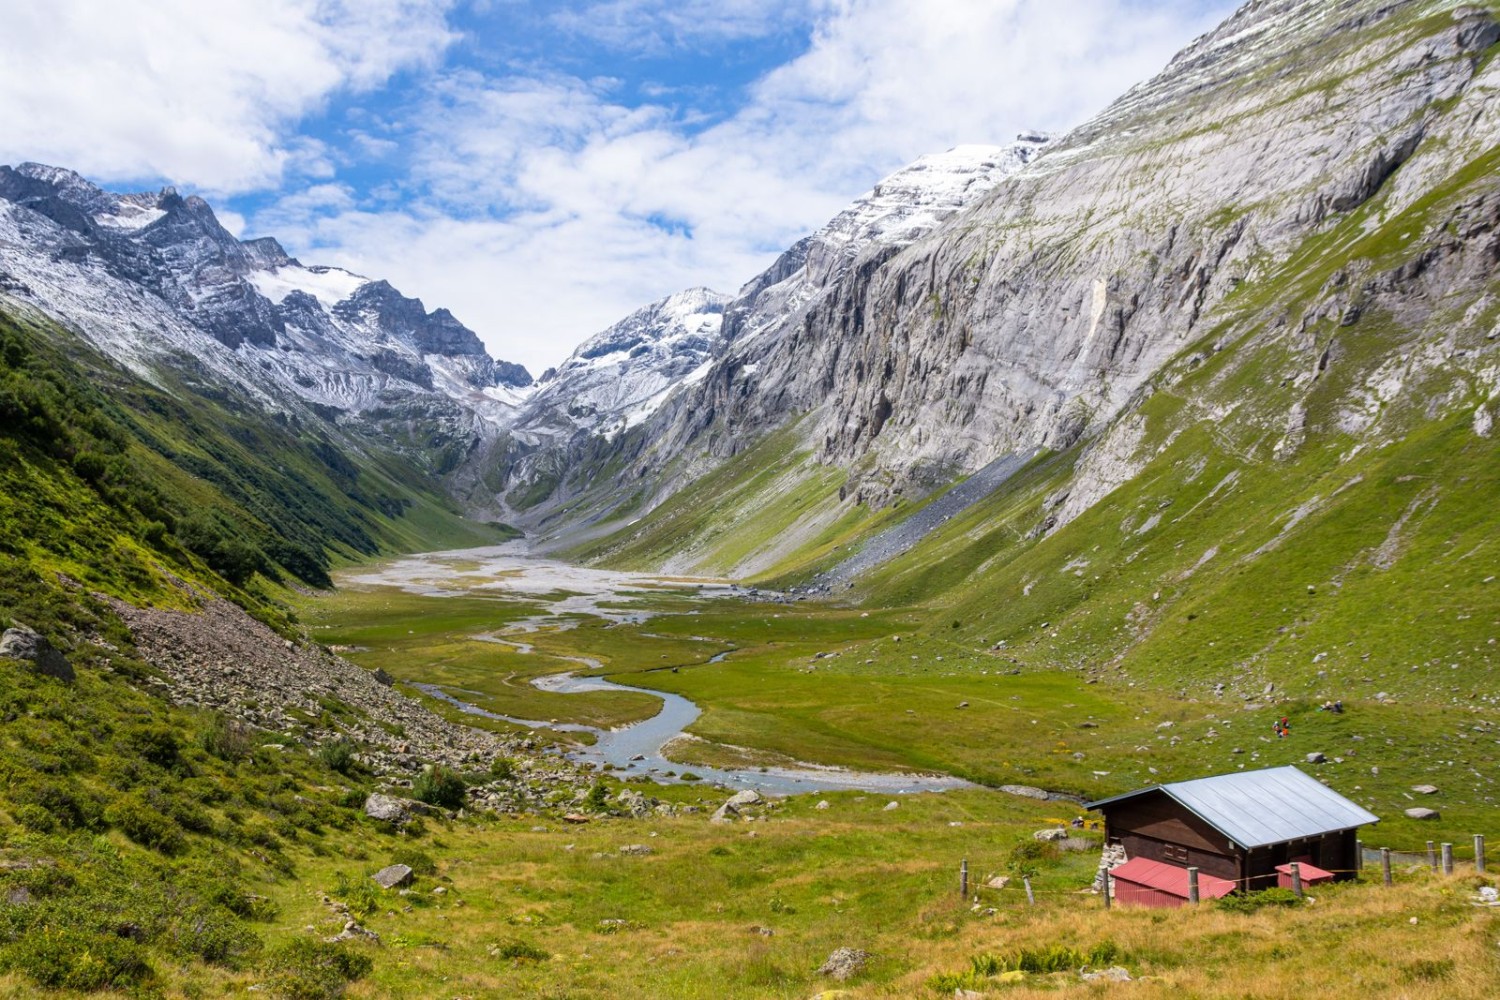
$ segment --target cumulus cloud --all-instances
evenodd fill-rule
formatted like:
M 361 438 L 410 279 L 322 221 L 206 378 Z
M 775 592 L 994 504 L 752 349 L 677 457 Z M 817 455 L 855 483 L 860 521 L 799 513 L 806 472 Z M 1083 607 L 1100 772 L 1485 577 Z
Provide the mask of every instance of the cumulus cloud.
M 117 0 L 105 6 L 91 0 L 50 0 L 8 5 L 0 41 L 0 163 L 30 158 L 65 165 L 104 181 L 163 177 L 213 193 L 240 192 L 276 184 L 286 170 L 303 165 L 320 170 L 321 158 L 290 131 L 290 126 L 338 90 L 373 87 L 402 67 L 433 63 L 454 37 L 444 22 L 450 0 L 217 0 L 209 7 L 195 0 Z

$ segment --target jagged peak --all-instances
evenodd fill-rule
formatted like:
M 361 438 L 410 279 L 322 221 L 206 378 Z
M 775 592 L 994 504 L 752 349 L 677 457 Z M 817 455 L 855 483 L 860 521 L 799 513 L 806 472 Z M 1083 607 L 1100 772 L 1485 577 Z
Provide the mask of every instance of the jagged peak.
M 250 259 L 261 268 L 277 268 L 289 266 L 301 267 L 300 262 L 290 256 L 276 238 L 267 236 L 241 241 L 241 245 Z
M 633 350 L 646 343 L 655 344 L 686 336 L 718 335 L 724 312 L 733 297 L 702 287 L 697 287 L 680 291 L 641 308 L 606 329 L 584 341 L 561 367 L 563 371 L 613 355 Z

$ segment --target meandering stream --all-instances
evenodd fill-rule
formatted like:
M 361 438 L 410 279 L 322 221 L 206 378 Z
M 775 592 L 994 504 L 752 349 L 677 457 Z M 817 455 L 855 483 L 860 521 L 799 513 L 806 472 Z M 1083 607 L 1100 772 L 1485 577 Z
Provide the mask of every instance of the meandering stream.
M 605 691 L 644 692 L 662 700 L 662 709 L 649 719 L 613 729 L 513 717 L 491 712 L 457 696 L 464 693 L 425 683 L 414 684 L 421 691 L 472 714 L 533 728 L 594 734 L 595 744 L 566 751 L 571 758 L 596 765 L 608 764 L 625 773 L 648 774 L 660 781 L 680 780 L 679 774 L 690 772 L 706 782 L 779 794 L 817 791 L 858 790 L 890 794 L 972 787 L 968 782 L 950 776 L 863 772 L 806 764 L 791 767 L 721 768 L 673 763 L 664 756 L 662 747 L 681 737 L 702 712 L 696 704 L 681 695 L 569 672 L 539 676 L 531 682 L 542 690 L 562 694 Z M 651 615 L 650 610 L 622 611 L 619 606 L 658 590 L 688 586 L 724 593 L 730 586 L 721 581 L 666 579 L 611 572 L 528 558 L 514 545 L 420 555 L 346 577 L 349 584 L 398 586 L 430 597 L 500 590 L 545 599 L 564 590 L 568 596 L 552 600 L 550 613 L 511 626 L 506 633 L 475 637 L 509 646 L 523 655 L 533 655 L 532 645 L 504 637 L 566 624 L 563 615 L 592 614 L 614 621 L 639 621 Z M 604 670 L 602 662 L 584 657 L 565 657 L 590 670 Z M 722 662 L 733 650 L 715 655 L 711 662 Z

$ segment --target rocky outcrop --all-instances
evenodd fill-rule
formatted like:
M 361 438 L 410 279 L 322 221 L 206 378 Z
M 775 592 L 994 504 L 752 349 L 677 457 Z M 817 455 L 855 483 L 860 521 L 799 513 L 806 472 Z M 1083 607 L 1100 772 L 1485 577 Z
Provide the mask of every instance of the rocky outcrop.
M 644 451 L 630 477 L 672 468 L 704 471 L 744 449 L 746 440 L 804 418 L 798 428 L 820 462 L 857 470 L 850 494 L 877 504 L 900 492 L 922 492 L 1009 453 L 1063 449 L 1091 439 L 1151 392 L 1151 378 L 1184 349 L 1235 316 L 1232 294 L 1379 194 L 1409 205 L 1438 178 L 1449 176 L 1494 140 L 1493 68 L 1480 59 L 1498 37 L 1491 14 L 1422 2 L 1260 0 L 1181 53 L 1157 78 L 1132 90 L 1094 120 L 1050 145 L 945 226 L 905 248 L 874 247 L 856 258 L 825 293 L 808 302 L 759 354 L 731 351 L 645 428 L 655 445 Z M 1117 436 L 1075 482 L 1062 522 L 1130 475 L 1142 460 Z M 1359 322 L 1345 302 L 1340 321 Z M 797 270 L 788 260 L 773 277 Z M 1274 328 L 1274 314 L 1254 319 Z
M 356 708 L 359 719 L 345 724 L 344 734 L 380 752 L 380 762 L 396 773 L 418 771 L 425 760 L 456 766 L 488 761 L 516 750 L 517 741 L 450 723 L 384 684 L 372 674 L 316 645 L 286 640 L 233 604 L 213 599 L 194 612 L 135 607 L 115 600 L 111 605 L 130 628 L 141 656 L 167 676 L 175 702 L 219 709 L 265 731 L 282 732 L 299 727 L 298 717 L 320 717 L 329 701 Z
M 67 658 L 46 639 L 28 626 L 18 624 L 0 634 L 0 657 L 21 661 L 37 673 L 67 682 L 75 680 L 75 672 Z

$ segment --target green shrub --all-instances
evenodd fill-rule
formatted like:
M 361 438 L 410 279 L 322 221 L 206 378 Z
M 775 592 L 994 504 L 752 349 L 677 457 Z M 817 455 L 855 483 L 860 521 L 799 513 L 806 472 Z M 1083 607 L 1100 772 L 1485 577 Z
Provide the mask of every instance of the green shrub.
M 425 852 L 412 848 L 404 848 L 394 851 L 391 856 L 391 864 L 404 864 L 411 868 L 416 875 L 423 876 L 430 876 L 436 873 L 437 867 L 433 858 Z
M 544 962 L 551 956 L 546 951 L 520 939 L 508 939 L 493 947 L 490 952 L 493 956 L 502 960 L 517 962 Z
M 217 713 L 207 728 L 202 731 L 199 742 L 202 749 L 213 756 L 226 761 L 235 762 L 249 756 L 253 749 L 251 728 L 242 722 Z
M 589 809 L 601 813 L 607 809 L 608 797 L 608 788 L 601 782 L 596 782 L 589 791 L 586 803 Z
M 31 831 L 44 834 L 54 832 L 58 826 L 55 818 L 47 809 L 35 804 L 24 804 L 12 810 L 13 817 L 19 824 Z
M 383 904 L 378 887 L 368 878 L 350 879 L 342 870 L 335 873 L 336 882 L 334 888 L 329 891 L 329 895 L 344 902 L 352 915 L 362 919 L 372 916 L 382 908 Z
M 176 822 L 160 813 L 139 796 L 132 794 L 117 799 L 105 813 L 106 819 L 133 840 L 142 845 L 170 855 L 179 852 L 184 844 L 183 832 Z
M 492 761 L 490 767 L 490 774 L 493 778 L 501 780 L 513 780 L 516 774 L 514 764 L 509 758 L 496 756 Z
M 355 952 L 343 944 L 326 943 L 299 937 L 273 950 L 268 956 L 264 968 L 271 974 L 269 984 L 273 995 L 291 1000 L 335 1000 L 343 996 L 348 984 L 368 974 L 374 966 L 369 956 Z
M 132 727 L 124 734 L 125 749 L 144 760 L 160 767 L 170 769 L 178 763 L 180 748 L 174 730 L 165 724 L 145 724 Z
M 51 989 L 66 989 L 91 992 L 114 988 L 126 988 L 152 978 L 152 971 L 139 944 L 132 940 L 115 935 L 68 928 L 49 927 L 22 936 L 0 955 L 0 963 L 7 969 L 21 973 L 39 985 Z
M 18 799 L 43 810 L 53 822 L 44 828 L 36 826 L 17 815 L 18 821 L 39 832 L 48 832 L 56 826 L 77 830 L 97 829 L 102 823 L 103 805 L 99 798 L 77 783 L 69 781 L 39 781 L 19 791 Z
M 182 911 L 174 922 L 171 939 L 175 952 L 213 964 L 233 966 L 245 957 L 258 951 L 261 945 L 257 936 L 230 912 L 217 907 L 198 905 Z
M 413 797 L 429 804 L 451 809 L 461 808 L 465 803 L 467 787 L 461 776 L 451 770 L 440 765 L 429 765 L 413 782 L 412 789 Z
M 327 767 L 341 774 L 348 775 L 356 769 L 355 746 L 350 740 L 340 738 L 323 743 L 317 751 L 317 757 Z

